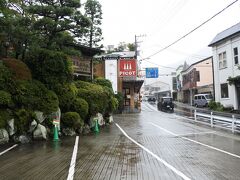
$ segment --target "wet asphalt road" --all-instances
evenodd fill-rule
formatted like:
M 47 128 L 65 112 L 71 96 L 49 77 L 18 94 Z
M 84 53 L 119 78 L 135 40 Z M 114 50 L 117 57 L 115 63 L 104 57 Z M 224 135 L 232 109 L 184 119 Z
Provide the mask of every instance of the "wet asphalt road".
M 80 136 L 77 153 L 74 175 L 74 179 L 110 179 L 133 179 L 131 180 L 140 179 L 165 179 L 201 179 L 240 179 L 240 136 L 201 125 L 194 124 L 174 113 L 169 113 L 157 111 L 155 107 L 147 103 L 142 103 L 142 112 L 139 114 L 126 114 L 114 116 L 114 123 L 101 129 L 100 134 L 91 134 L 87 136 Z M 47 142 L 38 142 L 31 144 L 19 146 L 0 156 L 0 179 L 67 179 L 75 141 L 75 137 L 63 138 L 59 143 L 55 143 L 50 140 Z

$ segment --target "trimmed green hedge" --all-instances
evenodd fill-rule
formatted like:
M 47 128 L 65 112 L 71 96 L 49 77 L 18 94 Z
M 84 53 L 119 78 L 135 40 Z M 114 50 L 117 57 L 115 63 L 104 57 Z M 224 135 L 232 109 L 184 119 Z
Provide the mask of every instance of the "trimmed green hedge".
M 48 88 L 52 89 L 54 85 L 59 83 L 62 84 L 64 83 L 72 80 L 72 74 L 73 70 L 72 67 L 71 62 L 68 58 L 67 55 L 61 52 L 54 51 L 43 49 L 32 49 L 31 53 L 28 53 L 25 61 L 27 65 L 28 65 L 32 72 L 33 78 L 38 80 L 45 84 Z
M 109 111 L 112 112 L 116 111 L 118 109 L 119 103 L 117 99 L 118 98 L 116 98 L 112 96 L 110 102 L 109 107 Z
M 15 122 L 14 122 L 17 129 L 17 134 L 23 134 L 27 132 L 29 128 L 30 124 L 34 118 L 35 119 L 36 119 L 35 114 L 35 113 L 29 110 L 23 109 L 18 109 L 14 114 L 14 116 Z
M 6 128 L 7 124 L 7 121 L 13 118 L 13 114 L 11 110 L 7 109 L 0 109 L 0 128 Z
M 74 100 L 71 110 L 72 108 L 72 111 L 76 112 L 80 115 L 83 120 L 85 120 L 88 114 L 89 108 L 87 101 L 81 98 L 77 98 Z
M 123 108 L 124 104 L 123 106 L 124 100 L 124 98 L 122 93 L 121 92 L 117 92 L 119 93 L 115 94 L 115 97 L 118 101 L 118 109 L 117 107 L 118 112 L 122 112 Z
M 89 106 L 89 114 L 90 116 L 94 115 L 98 112 L 104 114 L 108 113 L 112 113 L 114 111 L 118 108 L 118 101 L 114 96 L 112 89 L 110 87 L 106 86 L 99 85 L 95 83 L 92 83 L 80 81 L 76 81 L 75 83 L 77 88 L 78 88 L 78 97 L 83 98 L 88 102 Z
M 88 102 L 89 106 L 89 113 L 90 115 L 94 115 L 98 112 L 103 114 L 105 111 L 107 107 L 109 102 L 109 98 L 107 94 L 107 93 L 102 86 L 96 84 L 80 81 L 75 82 L 75 83 L 78 88 L 78 97 L 85 99 Z
M 11 96 L 11 94 L 5 91 L 0 90 L 0 107 L 9 107 L 13 104 Z
M 93 81 L 94 83 L 99 85 L 108 87 L 108 88 L 112 89 L 112 84 L 110 80 L 100 77 L 97 78 L 93 80 L 95 81 Z
M 7 58 L 3 60 L 3 64 L 7 67 L 8 67 L 8 68 L 13 75 L 14 79 L 21 80 L 31 80 L 32 78 L 31 72 L 27 65 L 23 62 L 20 60 L 15 59 L 11 58 Z
M 41 111 L 47 114 L 57 111 L 57 110 L 59 106 L 58 98 L 54 92 L 47 89 L 41 82 L 37 81 L 18 81 L 17 84 L 17 93 L 13 98 L 17 108 L 23 108 L 31 110 L 36 110 Z
M 77 112 L 66 112 L 68 113 L 64 113 L 62 116 L 61 121 L 63 127 L 68 128 L 74 128 L 72 129 L 76 130 L 80 128 L 83 127 L 84 123 L 80 116 Z
M 11 92 L 15 90 L 15 80 L 14 82 L 12 74 L 9 70 L 4 64 L 3 66 L 3 61 L 0 60 L 0 90 L 4 90 L 8 92 Z
M 64 84 L 58 84 L 54 86 L 54 90 L 56 93 L 58 97 L 59 101 L 59 105 L 62 112 L 66 112 L 70 111 L 73 104 L 77 96 L 77 87 L 72 83 L 66 83 Z

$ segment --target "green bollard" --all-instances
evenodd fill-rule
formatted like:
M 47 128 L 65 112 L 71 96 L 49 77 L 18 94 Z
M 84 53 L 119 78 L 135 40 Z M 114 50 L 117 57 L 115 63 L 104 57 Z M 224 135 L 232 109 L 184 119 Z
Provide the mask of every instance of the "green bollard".
M 94 132 L 99 133 L 98 121 L 97 117 L 95 120 L 94 118 L 95 124 Z
M 54 139 L 53 140 L 55 141 L 59 141 L 58 134 L 58 129 L 56 125 L 54 125 Z

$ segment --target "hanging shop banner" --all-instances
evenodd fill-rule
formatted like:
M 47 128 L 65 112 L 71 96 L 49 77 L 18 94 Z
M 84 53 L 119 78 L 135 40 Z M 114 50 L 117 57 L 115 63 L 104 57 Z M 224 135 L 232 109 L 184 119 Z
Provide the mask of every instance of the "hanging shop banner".
M 120 63 L 119 66 L 119 76 L 122 77 L 127 77 L 125 76 L 131 77 L 129 76 L 133 77 L 134 76 L 135 78 L 136 74 L 136 60 L 134 59 L 120 59 L 119 62 Z
M 158 68 L 156 67 L 152 68 L 146 68 L 146 78 L 158 78 Z

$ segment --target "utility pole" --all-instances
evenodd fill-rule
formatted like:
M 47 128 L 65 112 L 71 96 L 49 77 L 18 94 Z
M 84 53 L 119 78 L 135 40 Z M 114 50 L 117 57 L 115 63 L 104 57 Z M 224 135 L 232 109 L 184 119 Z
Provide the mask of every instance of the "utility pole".
M 135 56 L 137 60 L 138 50 L 137 51 L 138 46 L 138 42 L 139 43 L 143 41 L 137 41 L 137 38 L 140 37 L 144 37 L 147 35 L 143 34 L 141 35 L 135 35 Z
M 135 56 L 137 60 L 137 36 L 135 34 Z

